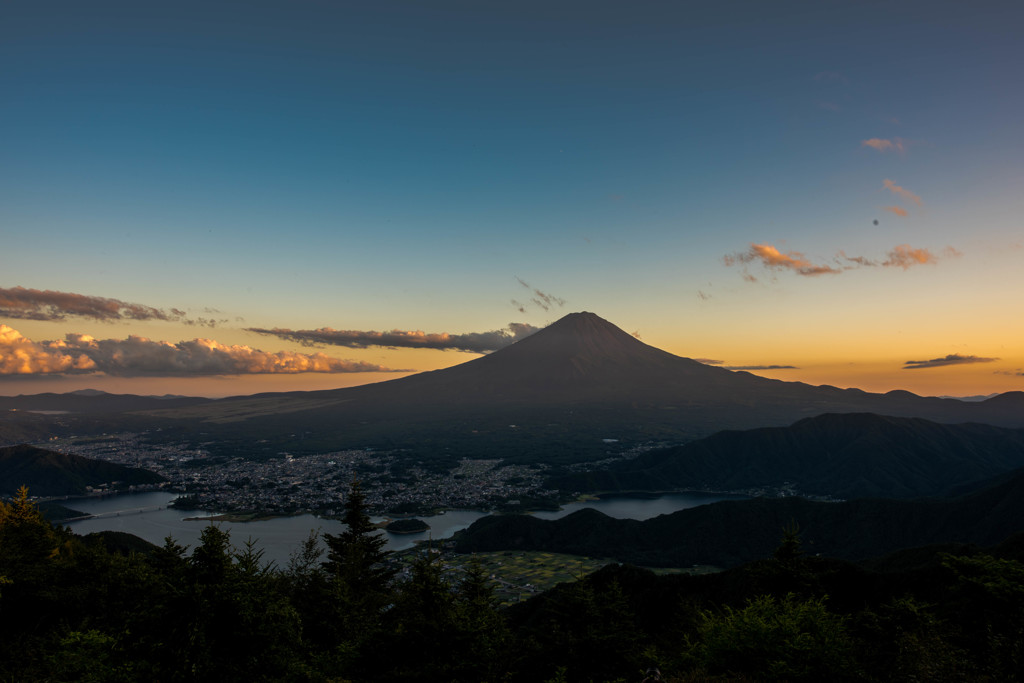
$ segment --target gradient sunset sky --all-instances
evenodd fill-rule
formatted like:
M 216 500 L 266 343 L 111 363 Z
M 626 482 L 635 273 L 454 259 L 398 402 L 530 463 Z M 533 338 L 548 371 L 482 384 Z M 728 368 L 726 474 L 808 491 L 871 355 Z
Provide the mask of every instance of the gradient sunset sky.
M 5 2 L 0 15 L 0 395 L 81 389 L 218 396 L 353 385 L 461 363 L 507 344 L 571 312 L 589 310 L 668 352 L 776 378 L 870 390 L 965 396 L 1024 389 L 1024 5 L 1019 2 L 468 2 L 118 2 Z

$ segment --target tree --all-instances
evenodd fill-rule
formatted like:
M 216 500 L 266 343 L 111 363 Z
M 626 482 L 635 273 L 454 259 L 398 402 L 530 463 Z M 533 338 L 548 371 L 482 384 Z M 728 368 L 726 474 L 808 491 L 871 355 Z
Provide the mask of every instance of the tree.
M 321 645 L 328 648 L 321 666 L 335 675 L 347 674 L 359 668 L 361 658 L 365 660 L 381 629 L 382 614 L 391 601 L 390 584 L 395 572 L 385 564 L 389 553 L 385 549 L 386 541 L 370 520 L 364 495 L 358 481 L 353 479 L 346 502 L 344 516 L 345 530 L 338 535 L 323 534 L 328 550 L 327 558 L 323 565 L 329 579 L 326 600 L 311 613 L 305 615 L 317 617 Z
M 389 642 L 387 646 L 388 656 L 392 668 L 387 677 L 391 680 L 412 681 L 460 681 L 454 674 L 457 659 L 461 658 L 463 651 L 456 649 L 458 616 L 451 588 L 443 576 L 443 565 L 438 555 L 428 549 L 412 563 L 411 577 L 398 588 L 394 608 L 388 612 Z
M 324 565 L 328 572 L 343 582 L 351 592 L 377 594 L 386 592 L 394 572 L 384 564 L 389 553 L 385 550 L 386 540 L 370 520 L 364 495 L 358 480 L 353 479 L 345 505 L 344 523 L 347 528 L 338 535 L 324 534 L 324 539 L 328 547 L 327 559 Z
M 698 630 L 698 640 L 690 646 L 690 655 L 695 658 L 699 666 L 711 674 L 745 675 L 767 680 L 810 681 L 850 679 L 853 666 L 852 643 L 848 635 L 844 618 L 828 611 L 825 598 L 801 600 L 791 593 L 779 601 L 767 594 L 749 600 L 744 608 L 736 609 L 726 606 L 722 612 L 705 612 Z
M 466 566 L 465 573 L 456 590 L 456 618 L 457 624 L 456 651 L 460 653 L 459 670 L 461 680 L 487 682 L 505 680 L 511 668 L 512 635 L 505 618 L 498 609 L 493 585 L 478 558 L 472 557 Z

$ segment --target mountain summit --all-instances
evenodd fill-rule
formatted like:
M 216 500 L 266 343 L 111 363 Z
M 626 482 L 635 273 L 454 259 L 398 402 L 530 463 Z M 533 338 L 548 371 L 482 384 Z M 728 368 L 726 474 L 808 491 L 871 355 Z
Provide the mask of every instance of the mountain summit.
M 545 402 L 560 400 L 591 402 L 610 395 L 625 396 L 642 396 L 665 389 L 665 380 L 682 377 L 691 378 L 709 373 L 721 380 L 732 373 L 673 355 L 644 343 L 602 318 L 590 312 L 571 313 L 523 340 L 488 355 L 456 366 L 394 381 L 409 388 L 418 387 L 433 391 L 441 390 L 476 400 L 486 396 Z

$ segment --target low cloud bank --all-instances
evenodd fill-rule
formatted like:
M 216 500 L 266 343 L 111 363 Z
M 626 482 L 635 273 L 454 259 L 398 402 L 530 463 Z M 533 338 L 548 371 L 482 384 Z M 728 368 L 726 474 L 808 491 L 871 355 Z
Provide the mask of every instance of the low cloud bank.
M 927 360 L 910 360 L 905 362 L 903 369 L 917 369 L 939 367 L 956 365 L 995 362 L 1000 358 L 992 358 L 980 357 L 972 355 L 950 354 L 944 357 Z
M 69 334 L 62 340 L 34 342 L 7 325 L 0 324 L 0 375 L 69 374 L 103 373 L 116 376 L 192 376 L 270 374 L 378 372 L 407 372 L 369 363 L 337 359 L 321 353 L 304 354 L 287 351 L 267 352 L 246 346 L 226 345 L 210 339 L 197 339 L 174 343 L 153 340 L 134 335 L 122 340 L 114 339 L 99 340 L 89 335 Z
M 313 330 L 294 330 L 278 328 L 246 328 L 251 332 L 297 342 L 306 346 L 329 345 L 353 348 L 381 347 L 388 348 L 416 348 L 440 350 L 454 350 L 481 353 L 487 353 L 507 346 L 536 332 L 539 328 L 523 323 L 511 323 L 504 329 L 478 333 L 456 334 L 398 330 L 376 331 L 337 330 L 325 327 Z

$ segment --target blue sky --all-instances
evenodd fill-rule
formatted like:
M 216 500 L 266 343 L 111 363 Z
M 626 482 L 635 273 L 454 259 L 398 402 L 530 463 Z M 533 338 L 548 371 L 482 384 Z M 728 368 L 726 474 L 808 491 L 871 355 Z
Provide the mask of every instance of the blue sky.
M 428 370 L 474 358 L 473 352 L 387 346 L 309 345 L 259 330 L 418 331 L 456 336 L 507 329 L 510 322 L 540 327 L 573 310 L 591 310 L 663 349 L 732 366 L 784 366 L 768 376 L 881 390 L 904 387 L 924 393 L 987 393 L 1021 388 L 1021 317 L 1012 293 L 1024 286 L 1022 238 L 1022 13 L 1018 3 L 957 3 L 379 2 L 117 3 L 9 3 L 0 19 L 0 321 L 10 329 L 0 350 L 0 394 L 55 387 L 170 387 L 179 393 L 244 393 L 253 387 L 337 386 L 389 377 L 392 373 L 240 370 L 192 373 L 187 350 L 174 368 L 112 366 L 95 352 L 73 370 L 45 361 L 56 352 L 75 358 L 67 334 L 120 343 L 134 336 L 173 345 L 205 338 L 227 349 L 326 356 L 398 370 Z M 66 297 L 33 293 L 75 294 L 185 313 L 173 319 L 69 313 Z M 954 360 L 907 372 L 907 360 Z

